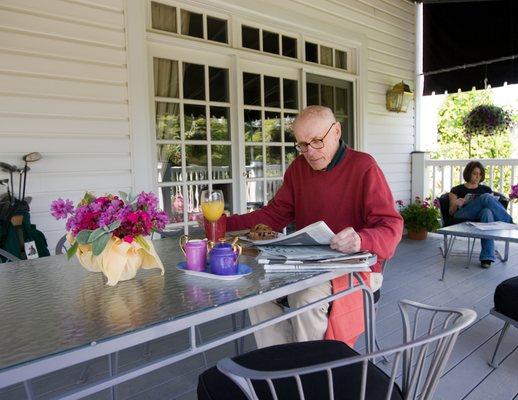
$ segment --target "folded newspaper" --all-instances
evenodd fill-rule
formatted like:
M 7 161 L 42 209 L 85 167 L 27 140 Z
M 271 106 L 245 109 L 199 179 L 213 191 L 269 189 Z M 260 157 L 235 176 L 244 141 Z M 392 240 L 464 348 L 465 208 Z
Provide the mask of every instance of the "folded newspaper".
M 329 245 L 334 234 L 324 221 L 318 221 L 292 233 L 287 235 L 279 235 L 277 238 L 265 240 L 257 240 L 253 241 L 243 237 L 242 239 L 247 240 L 256 245 L 267 245 L 271 244 L 287 246 L 300 245 Z
M 273 273 L 288 272 L 317 272 L 343 270 L 358 272 L 369 272 L 371 271 L 370 267 L 376 263 L 377 259 L 375 255 L 370 254 L 370 256 L 364 258 L 358 259 L 338 260 L 325 262 L 311 261 L 287 261 L 283 263 L 269 263 L 263 265 L 265 272 Z

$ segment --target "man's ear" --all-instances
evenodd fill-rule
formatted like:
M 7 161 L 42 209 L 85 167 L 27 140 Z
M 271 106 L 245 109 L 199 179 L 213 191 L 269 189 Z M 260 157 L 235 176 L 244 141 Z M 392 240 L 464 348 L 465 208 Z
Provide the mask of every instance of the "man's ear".
M 336 134 L 337 132 L 338 138 L 341 138 L 341 124 L 338 120 L 335 124 Z

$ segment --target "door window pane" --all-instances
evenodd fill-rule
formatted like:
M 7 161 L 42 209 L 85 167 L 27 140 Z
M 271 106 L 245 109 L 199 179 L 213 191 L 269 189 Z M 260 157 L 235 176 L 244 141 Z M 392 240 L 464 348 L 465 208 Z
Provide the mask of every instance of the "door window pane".
M 298 109 L 298 81 L 289 79 L 283 79 L 283 104 L 284 108 Z
M 343 51 L 337 50 L 335 50 L 335 67 L 343 69 L 347 69 L 347 53 Z
M 285 36 L 282 36 L 282 55 L 287 57 L 296 58 L 297 58 L 297 39 Z
M 211 40 L 223 43 L 228 43 L 227 25 L 227 21 L 225 20 L 209 16 L 207 16 L 207 31 L 208 39 Z
M 266 149 L 266 177 L 282 177 L 282 150 L 280 146 L 267 146 Z
M 209 67 L 209 87 L 210 99 L 211 101 L 228 102 L 229 98 L 228 94 L 229 92 L 228 69 L 219 68 L 213 67 Z
M 331 66 L 333 66 L 333 49 L 325 46 L 320 46 L 320 63 L 324 65 Z
M 174 7 L 159 3 L 153 2 L 151 4 L 151 8 L 152 28 L 170 32 L 177 33 L 176 18 L 176 8 Z
M 180 140 L 180 121 L 179 104 L 162 102 L 155 102 L 156 128 L 156 139 L 161 140 Z
M 187 181 L 191 181 L 204 180 L 208 179 L 207 168 L 207 145 L 185 145 L 186 153 L 186 163 Z
M 210 106 L 210 116 L 211 138 L 213 140 L 230 140 L 230 112 L 229 108 L 225 107 L 216 107 Z
M 314 83 L 308 82 L 307 81 L 306 87 L 307 103 L 308 107 L 310 105 L 318 105 L 320 104 L 319 97 L 319 85 Z
M 276 33 L 263 30 L 262 34 L 263 38 L 263 51 L 270 53 L 277 54 L 279 54 L 279 34 Z
M 154 83 L 154 92 L 156 97 L 168 97 L 179 98 L 178 66 L 178 62 L 177 61 L 159 58 L 154 58 L 153 61 Z
M 178 144 L 159 144 L 157 147 L 158 175 L 158 182 L 176 182 L 181 181 L 181 146 Z
M 264 142 L 281 142 L 281 130 L 280 117 L 280 113 L 272 112 L 265 112 L 264 129 Z
M 321 105 L 328 107 L 334 110 L 333 88 L 334 87 L 326 85 L 322 85 L 320 86 L 321 90 Z
M 298 114 L 285 114 L 284 117 L 284 139 L 285 143 L 295 143 L 295 137 L 293 133 L 293 124 L 297 115 Z
M 203 15 L 186 10 L 181 9 L 181 34 L 190 36 L 194 37 L 203 38 Z
M 251 105 L 261 105 L 261 96 L 260 79 L 260 75 L 256 74 L 246 73 L 246 71 L 243 75 L 244 104 Z
M 314 43 L 309 42 L 305 42 L 305 57 L 306 61 L 314 62 L 317 63 L 318 61 L 318 45 Z
M 343 88 L 335 88 L 336 98 L 336 108 L 335 112 L 338 114 L 346 114 L 347 112 L 347 90 Z
M 293 160 L 297 157 L 299 153 L 298 152 L 294 146 L 286 146 L 285 149 L 285 162 L 286 168 L 290 165 Z
M 248 110 L 244 109 L 244 124 L 245 130 L 244 135 L 245 137 L 245 141 L 260 142 L 262 141 L 262 125 L 261 112 L 257 110 Z
M 276 108 L 280 107 L 280 79 L 276 77 L 264 76 L 264 89 L 265 107 L 274 107 Z
M 274 196 L 282 184 L 282 180 L 267 180 L 266 183 L 266 199 L 268 203 Z
M 263 157 L 262 146 L 245 146 L 245 161 L 247 169 L 247 178 L 256 178 L 263 177 L 263 170 L 262 172 L 263 166 Z
M 184 118 L 185 136 L 185 140 L 204 140 L 207 138 L 206 127 L 206 123 L 205 106 L 199 105 L 194 105 L 184 104 Z
M 212 179 L 232 179 L 231 146 L 227 145 L 212 145 L 211 148 L 212 154 L 211 158 L 212 162 Z
M 248 26 L 242 25 L 242 46 L 246 48 L 258 50 L 260 50 L 259 29 L 250 27 Z
M 205 100 L 205 84 L 204 67 L 203 65 L 184 63 L 183 66 L 183 97 L 187 99 Z

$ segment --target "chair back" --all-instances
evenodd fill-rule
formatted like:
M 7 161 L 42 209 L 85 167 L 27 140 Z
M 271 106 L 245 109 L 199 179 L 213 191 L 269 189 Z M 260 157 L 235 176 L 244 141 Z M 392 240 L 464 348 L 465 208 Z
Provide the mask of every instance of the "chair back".
M 0 248 L 0 263 L 5 261 L 2 260 L 4 259 L 7 260 L 4 262 L 12 261 L 10 262 L 19 261 L 21 260 L 15 256 L 7 251 Z
M 342 367 L 355 364 L 361 369 L 360 392 L 359 400 L 364 400 L 369 383 L 367 370 L 374 359 L 384 356 L 393 356 L 392 366 L 389 372 L 390 381 L 386 389 L 386 399 L 392 399 L 396 380 L 401 379 L 401 388 L 404 399 L 431 400 L 460 331 L 470 325 L 476 319 L 476 312 L 467 309 L 434 307 L 403 299 L 399 303 L 403 324 L 403 343 L 398 346 L 372 353 L 324 363 L 297 369 L 274 371 L 261 371 L 243 367 L 229 358 L 224 359 L 217 363 L 217 368 L 239 386 L 249 399 L 259 399 L 253 386 L 259 381 L 265 382 L 273 399 L 278 399 L 276 385 L 287 379 L 293 379 L 298 392 L 298 398 L 294 394 L 293 398 L 304 399 L 303 382 L 305 375 L 319 373 L 327 375 L 327 388 L 322 388 L 323 394 L 322 398 L 335 399 L 333 379 L 333 371 Z
M 55 254 L 57 255 L 62 254 L 66 254 L 66 253 L 68 249 L 69 248 L 68 243 L 66 236 L 67 235 L 63 235 L 59 240 L 55 248 Z

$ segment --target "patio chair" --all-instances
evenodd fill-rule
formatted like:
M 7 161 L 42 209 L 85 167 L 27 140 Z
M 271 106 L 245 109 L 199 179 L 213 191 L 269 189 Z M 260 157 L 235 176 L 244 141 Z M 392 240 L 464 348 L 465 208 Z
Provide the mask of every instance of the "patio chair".
M 496 289 L 494 295 L 494 307 L 490 312 L 491 314 L 505 322 L 500 334 L 494 353 L 491 360 L 490 365 L 495 368 L 499 367 L 495 361 L 498 350 L 508 330 L 511 325 L 518 328 L 518 276 L 506 280 L 499 284 Z
M 10 262 L 19 261 L 21 260 L 15 256 L 7 251 L 0 248 L 0 263 L 6 262 Z
M 470 325 L 476 319 L 476 313 L 469 309 L 436 307 L 405 300 L 399 302 L 403 323 L 403 343 L 395 347 L 365 355 L 359 354 L 342 342 L 336 341 L 314 341 L 272 346 L 250 352 L 232 359 L 226 358 L 218 362 L 216 366 L 199 376 L 198 400 L 239 399 L 334 399 L 339 400 L 412 399 L 431 400 L 460 331 Z M 372 363 L 375 357 L 394 355 L 393 363 L 388 375 Z M 395 382 L 401 377 L 401 387 Z
M 445 193 L 438 197 L 442 222 L 442 226 L 445 227 L 468 221 L 469 220 L 463 219 L 457 219 L 450 215 L 449 210 L 449 193 Z M 468 266 L 470 264 L 473 252 L 475 241 L 477 239 L 468 238 Z M 509 199 L 501 193 L 497 192 L 492 192 L 499 197 L 499 201 L 506 210 L 509 203 Z M 439 246 L 443 258 L 445 255 L 445 251 L 442 246 Z M 495 251 L 501 260 L 502 258 L 498 250 Z M 456 236 L 452 238 L 455 240 Z M 467 254 L 463 252 L 462 254 Z

